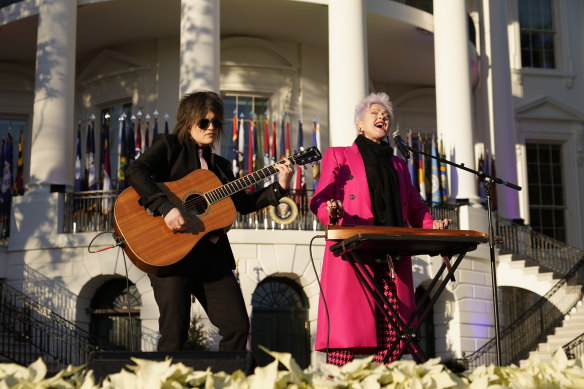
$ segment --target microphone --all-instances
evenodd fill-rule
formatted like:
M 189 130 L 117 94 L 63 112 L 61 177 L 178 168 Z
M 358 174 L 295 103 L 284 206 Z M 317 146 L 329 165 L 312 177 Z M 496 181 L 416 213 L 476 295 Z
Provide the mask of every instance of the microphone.
M 410 158 L 410 154 L 408 149 L 406 143 L 399 133 L 399 130 L 398 130 L 394 132 L 392 136 L 396 145 L 405 159 L 409 159 Z

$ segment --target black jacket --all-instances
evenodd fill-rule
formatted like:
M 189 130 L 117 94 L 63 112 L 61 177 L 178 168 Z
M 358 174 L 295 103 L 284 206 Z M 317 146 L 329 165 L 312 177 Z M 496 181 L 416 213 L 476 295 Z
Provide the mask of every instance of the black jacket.
M 169 204 L 166 196 L 155 183 L 159 182 L 177 181 L 201 166 L 198 156 L 198 145 L 189 137 L 186 142 L 180 142 L 177 135 L 173 134 L 167 135 L 157 135 L 153 142 L 151 147 L 127 168 L 125 174 L 129 184 L 133 186 L 141 198 L 141 204 L 151 212 L 157 214 Z M 235 193 L 231 197 L 238 212 L 244 214 L 258 210 L 270 205 L 277 205 L 280 198 L 284 196 L 285 192 L 277 182 L 268 187 L 250 194 L 243 191 Z M 189 254 L 179 263 L 200 260 L 194 257 L 219 255 L 227 260 L 232 270 L 235 266 L 233 255 L 226 235 L 223 234 L 215 245 L 205 241 L 199 242 Z M 209 170 L 216 174 L 223 184 L 227 183 L 235 179 L 231 169 L 231 162 L 222 157 L 210 152 L 210 148 L 204 148 L 204 156 L 209 166 Z

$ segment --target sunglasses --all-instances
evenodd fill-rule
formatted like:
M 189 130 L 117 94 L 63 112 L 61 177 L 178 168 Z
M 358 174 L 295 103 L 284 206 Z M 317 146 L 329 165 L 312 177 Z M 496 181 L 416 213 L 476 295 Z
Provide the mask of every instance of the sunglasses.
M 223 122 L 219 119 L 215 119 L 211 120 L 207 119 L 201 119 L 198 123 L 198 127 L 201 129 L 206 130 L 212 122 L 214 130 L 215 129 L 221 129 L 223 124 Z

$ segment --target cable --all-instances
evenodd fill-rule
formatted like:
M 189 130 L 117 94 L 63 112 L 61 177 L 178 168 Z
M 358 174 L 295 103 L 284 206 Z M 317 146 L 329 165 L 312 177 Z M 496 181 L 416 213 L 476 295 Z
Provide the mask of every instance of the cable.
M 319 288 L 320 295 L 322 299 L 325 309 L 327 324 L 326 348 L 326 360 L 328 360 L 329 351 L 330 329 L 330 320 L 328 308 L 322 287 L 317 270 L 315 265 L 314 260 L 312 253 L 312 249 L 313 241 L 318 238 L 326 238 L 326 235 L 315 235 L 311 240 L 309 246 L 310 259 L 316 278 Z
M 126 303 L 128 311 L 128 324 L 129 330 L 130 348 L 133 344 L 133 329 L 131 312 L 130 299 L 130 290 L 128 270 L 126 256 L 125 257 L 125 252 L 121 249 L 122 253 L 125 270 L 126 286 Z
M 126 287 L 126 291 L 125 296 L 128 313 L 128 323 L 129 331 L 130 349 L 133 342 L 133 331 L 131 311 L 130 300 L 130 283 L 128 271 L 127 260 L 123 248 L 121 251 L 122 253 L 125 271 Z M 88 246 L 88 253 L 96 253 L 107 250 L 113 248 L 122 246 L 124 243 L 123 239 L 115 235 L 116 234 L 111 232 L 113 240 L 116 242 L 115 244 L 98 250 L 92 251 L 91 247 L 94 241 L 100 236 L 107 233 L 110 233 L 109 231 L 105 231 L 100 233 L 93 237 Z
M 87 248 L 89 253 L 97 253 L 103 251 L 120 246 L 124 243 L 124 240 L 116 236 L 115 233 L 112 233 L 109 231 L 105 231 L 100 233 L 93 237 L 89 244 Z M 113 240 L 116 242 L 114 245 L 109 246 L 93 251 L 91 249 L 92 245 L 97 238 L 102 235 L 107 233 L 111 233 L 112 235 Z

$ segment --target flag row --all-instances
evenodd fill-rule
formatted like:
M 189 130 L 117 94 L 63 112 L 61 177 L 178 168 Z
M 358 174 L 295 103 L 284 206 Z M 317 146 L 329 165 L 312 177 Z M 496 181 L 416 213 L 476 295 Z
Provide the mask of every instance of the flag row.
M 112 126 L 111 116 L 105 114 L 97 136 L 95 126 L 95 120 L 90 120 L 84 129 L 79 121 L 77 128 L 74 190 L 75 192 L 91 190 L 121 190 L 126 187 L 125 170 L 129 163 L 139 157 L 151 144 L 151 140 L 159 134 L 159 124 L 156 115 L 151 124 L 149 115 L 146 115 L 145 122 L 139 117 L 123 114 L 119 116 L 117 126 Z M 163 133 L 169 134 L 168 120 L 165 119 Z M 96 167 L 97 154 L 99 157 L 99 166 Z
M 408 160 L 408 166 L 413 186 L 420 194 L 424 201 L 434 203 L 446 203 L 448 200 L 448 182 L 446 164 L 437 159 L 421 154 L 413 153 Z M 444 156 L 443 141 L 438 139 L 434 133 L 430 136 L 420 134 L 420 131 L 415 135 L 411 129 L 407 134 L 407 142 L 409 146 L 430 155 L 438 157 Z
M 310 145 L 320 149 L 321 145 L 320 136 L 320 125 L 316 117 L 312 122 L 312 139 L 308 142 L 304 143 L 304 124 L 300 117 L 296 123 L 295 131 L 289 115 L 283 114 L 280 121 L 276 120 L 274 115 L 270 116 L 267 112 L 262 115 L 250 114 L 247 119 L 242 112 L 238 115 L 236 110 L 229 124 L 224 125 L 231 132 L 232 168 L 235 177 L 241 177 L 288 157 Z M 292 187 L 297 194 L 306 189 L 306 183 L 305 168 L 297 166 L 296 175 Z M 312 166 L 313 189 L 317 187 L 320 174 L 320 162 L 314 162 Z M 291 132 L 296 132 L 296 148 L 292 149 Z M 273 178 L 266 183 L 273 182 Z

